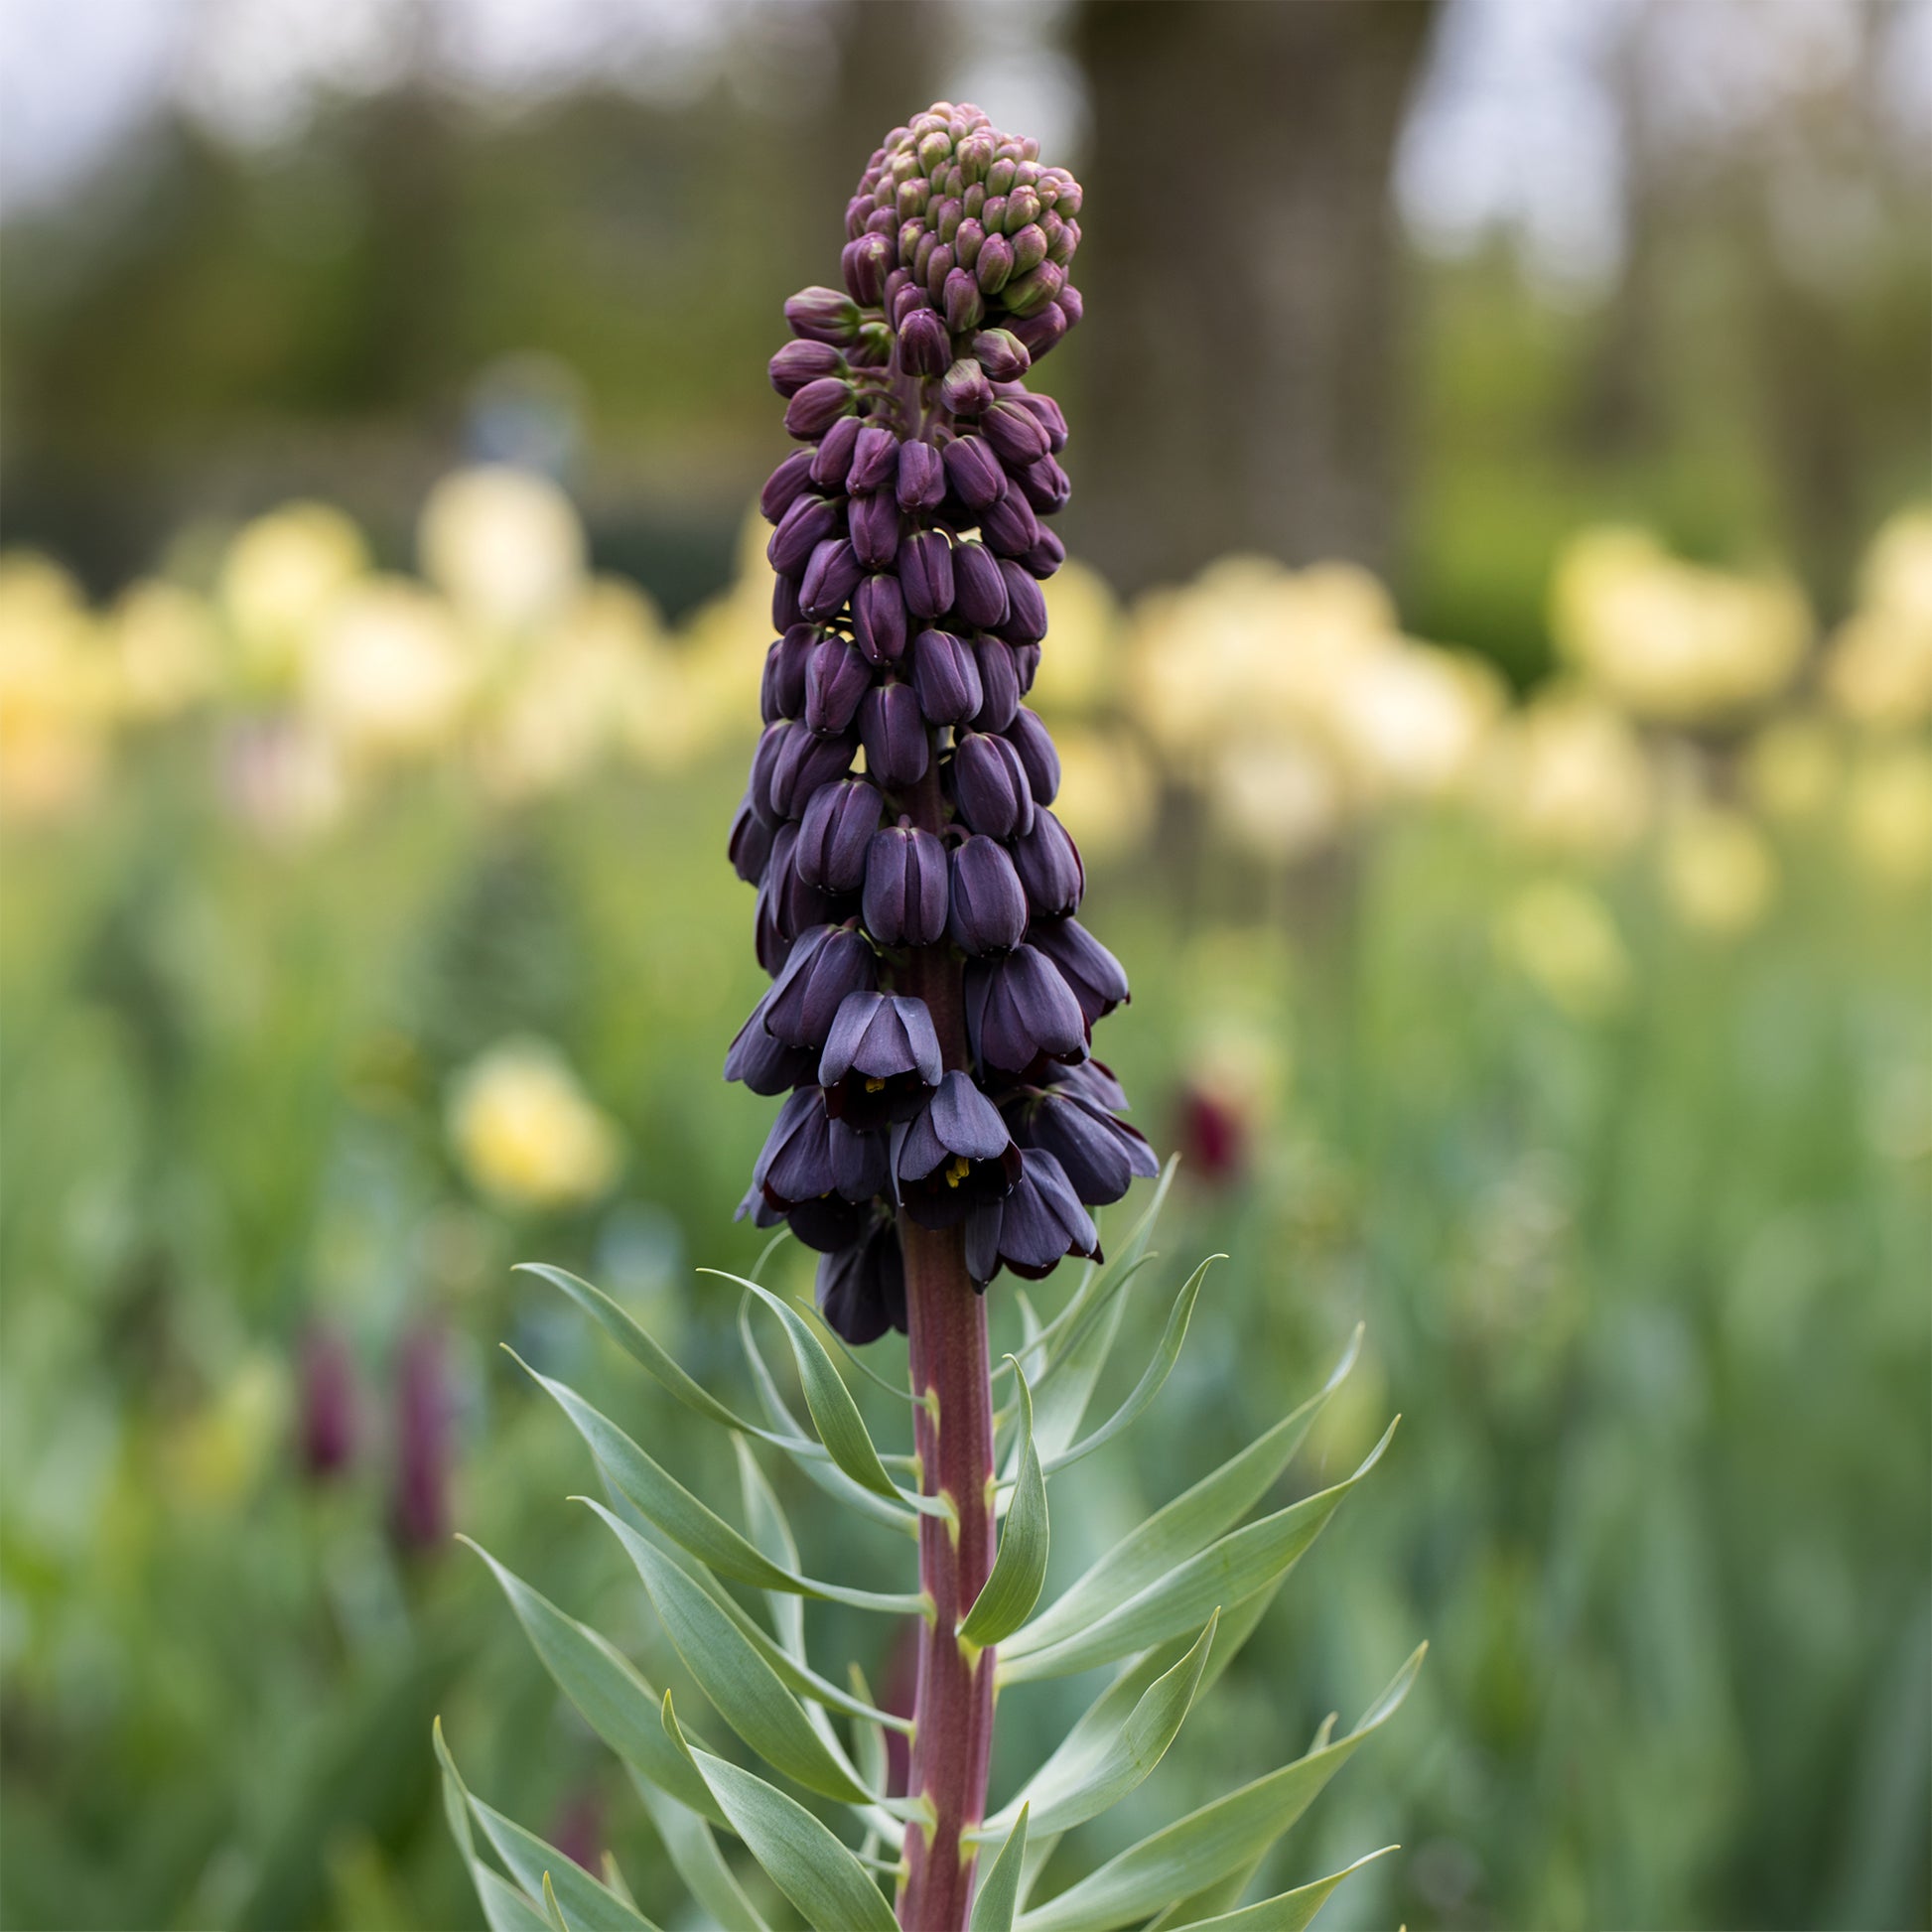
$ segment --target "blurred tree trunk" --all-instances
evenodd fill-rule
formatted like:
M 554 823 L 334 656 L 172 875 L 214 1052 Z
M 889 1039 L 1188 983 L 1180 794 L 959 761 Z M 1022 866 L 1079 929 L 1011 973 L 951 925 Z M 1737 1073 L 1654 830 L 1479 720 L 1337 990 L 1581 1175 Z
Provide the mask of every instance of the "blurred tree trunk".
M 1390 178 L 1395 148 L 1434 11 L 1432 0 L 1082 0 L 1073 45 L 1090 82 L 1093 130 L 1079 279 L 1090 317 L 1076 344 L 1087 392 L 1072 545 L 1127 589 L 1179 578 L 1233 548 L 1261 551 L 1294 563 L 1342 556 L 1383 568 L 1391 555 L 1396 503 L 1398 255 Z

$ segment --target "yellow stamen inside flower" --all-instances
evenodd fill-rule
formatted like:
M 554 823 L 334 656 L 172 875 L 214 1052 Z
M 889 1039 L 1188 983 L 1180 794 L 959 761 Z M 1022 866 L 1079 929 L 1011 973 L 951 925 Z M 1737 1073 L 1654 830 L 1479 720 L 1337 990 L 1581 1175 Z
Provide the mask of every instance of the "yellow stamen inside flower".
M 871 1076 L 867 1076 L 865 1082 L 865 1090 L 869 1093 L 881 1092 L 886 1084 L 885 1080 Z
M 956 1187 L 969 1175 L 971 1164 L 965 1156 L 955 1156 L 945 1169 L 944 1175 L 948 1187 Z

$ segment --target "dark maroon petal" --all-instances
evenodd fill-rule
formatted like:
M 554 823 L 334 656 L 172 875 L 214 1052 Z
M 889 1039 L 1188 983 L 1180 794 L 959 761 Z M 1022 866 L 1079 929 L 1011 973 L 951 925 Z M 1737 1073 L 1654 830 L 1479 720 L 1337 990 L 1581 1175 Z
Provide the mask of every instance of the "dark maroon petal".
M 1029 832 L 1015 839 L 1013 846 L 1014 861 L 1034 911 L 1043 918 L 1058 917 L 1076 910 L 1084 892 L 1084 871 L 1074 842 L 1050 811 L 1040 806 Z
M 949 768 L 950 791 L 960 815 L 970 829 L 1001 840 L 1020 836 L 1033 829 L 1035 801 L 1017 751 L 1007 739 L 988 733 L 960 732 Z
M 866 753 L 868 771 L 881 785 L 897 791 L 916 783 L 925 773 L 930 758 L 929 732 L 912 687 L 897 682 L 874 686 L 862 702 L 859 717 L 860 734 Z
M 967 838 L 952 851 L 947 934 L 955 945 L 969 957 L 1010 950 L 1021 943 L 1026 934 L 1028 907 L 1025 892 L 1008 851 L 997 840 L 975 835 Z
M 981 708 L 983 696 L 977 657 L 966 640 L 948 631 L 930 628 L 920 631 L 912 642 L 911 681 L 924 717 L 932 725 L 955 725 L 967 723 Z
M 896 662 L 904 652 L 907 634 L 906 614 L 898 580 L 894 574 L 867 576 L 853 596 L 854 634 L 867 659 L 876 665 Z
M 834 894 L 851 894 L 863 886 L 867 851 L 882 814 L 881 793 L 868 778 L 842 779 L 816 789 L 803 813 L 793 862 L 803 882 Z
M 1018 708 L 1013 718 L 1003 729 L 1003 734 L 1018 753 L 1035 802 L 1042 805 L 1050 804 L 1058 791 L 1061 775 L 1058 756 L 1047 728 L 1035 712 Z
M 979 436 L 958 437 L 944 446 L 941 454 L 950 487 L 969 510 L 981 511 L 996 501 L 1007 487 L 1005 474 L 990 445 Z
M 954 575 L 954 610 L 967 625 L 975 629 L 996 630 L 1007 619 L 1009 608 L 1007 588 L 996 557 L 981 543 L 969 541 L 956 544 L 953 557 Z
M 775 524 L 781 520 L 785 512 L 808 486 L 814 451 L 802 450 L 791 454 L 774 470 L 760 493 L 760 510 L 766 520 Z
M 860 704 L 872 684 L 872 667 L 857 646 L 838 636 L 824 638 L 811 650 L 805 682 L 804 722 L 809 731 L 825 737 L 844 733 L 854 724 Z

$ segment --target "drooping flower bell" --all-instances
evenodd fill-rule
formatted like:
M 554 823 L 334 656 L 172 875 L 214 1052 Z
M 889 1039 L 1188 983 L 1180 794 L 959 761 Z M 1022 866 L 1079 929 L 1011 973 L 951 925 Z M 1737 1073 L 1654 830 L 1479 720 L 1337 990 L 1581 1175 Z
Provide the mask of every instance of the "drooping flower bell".
M 1065 1255 L 1099 1252 L 1089 1210 L 1156 1170 L 1147 1142 L 1116 1118 L 1127 1102 L 1112 1074 L 1089 1057 L 1092 1025 L 1129 996 L 1119 962 L 1074 918 L 1086 882 L 1075 844 L 1050 811 L 1060 766 L 1045 725 L 1025 705 L 1047 629 L 1040 584 L 1065 558 L 1047 522 L 1068 500 L 1065 418 L 1024 379 L 1083 314 L 1067 276 L 1079 241 L 1080 186 L 972 106 L 941 103 L 887 137 L 848 202 L 840 288 L 807 288 L 784 305 L 792 336 L 768 370 L 798 449 L 777 467 L 760 496 L 777 585 L 760 703 L 765 728 L 729 843 L 734 867 L 759 890 L 757 947 L 774 983 L 734 1042 L 725 1071 L 759 1094 L 787 1094 L 741 1210 L 821 1250 L 818 1299 L 829 1323 L 855 1344 L 906 1323 L 899 1217 L 932 1229 L 963 1227 L 969 1275 L 981 1289 L 1002 1266 L 1036 1279 Z

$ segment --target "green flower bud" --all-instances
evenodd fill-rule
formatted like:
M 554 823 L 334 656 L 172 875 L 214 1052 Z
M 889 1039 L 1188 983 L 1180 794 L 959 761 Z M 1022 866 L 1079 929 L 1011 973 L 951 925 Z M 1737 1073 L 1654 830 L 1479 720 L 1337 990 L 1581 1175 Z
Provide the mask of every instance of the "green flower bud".
M 1064 285 L 1064 272 L 1055 264 L 1044 262 L 1028 273 L 1006 282 L 1001 292 L 1004 304 L 1011 314 L 1024 318 L 1034 315 L 1055 299 Z
M 974 267 L 986 234 L 981 222 L 969 215 L 961 221 L 953 241 L 955 256 L 959 266 L 969 270 Z
M 1020 229 L 1035 222 L 1041 210 L 1038 197 L 1030 187 L 1019 187 L 1009 196 L 1003 226 L 1010 236 L 1017 234 Z
M 952 153 L 952 142 L 949 135 L 942 129 L 937 129 L 920 140 L 917 151 L 919 166 L 925 174 L 930 176 L 946 162 Z
M 1005 197 L 1010 193 L 1016 178 L 1017 158 L 1008 158 L 1003 147 L 1000 158 L 996 159 L 987 176 L 987 186 L 989 197 Z
M 1030 223 L 1020 228 L 1012 234 L 1015 274 L 1024 274 L 1045 260 L 1048 252 L 1047 239 L 1040 225 Z
M 987 193 L 983 183 L 975 182 L 966 189 L 962 197 L 962 203 L 965 215 L 970 218 L 982 218 Z

